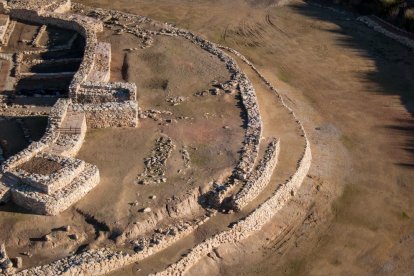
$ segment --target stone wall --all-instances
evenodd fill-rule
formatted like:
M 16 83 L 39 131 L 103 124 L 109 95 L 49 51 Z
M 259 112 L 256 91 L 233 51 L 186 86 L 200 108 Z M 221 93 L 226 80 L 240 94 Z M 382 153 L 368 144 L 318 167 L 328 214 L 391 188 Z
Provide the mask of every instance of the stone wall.
M 68 79 L 72 78 L 75 72 L 68 72 L 48 73 L 33 73 L 30 72 L 26 73 L 21 73 L 19 74 L 19 78 L 23 78 L 33 80 L 45 81 L 50 80 Z
M 75 14 L 61 14 L 46 12 L 39 14 L 38 12 L 24 9 L 12 9 L 10 12 L 10 16 L 15 19 L 32 22 L 43 25 L 51 25 L 60 28 L 72 30 L 76 31 L 84 37 L 86 41 L 83 60 L 78 70 L 74 76 L 69 88 L 69 94 L 72 99 L 76 99 L 76 95 L 77 91 L 80 87 L 81 83 L 85 81 L 87 77 L 92 71 L 95 58 L 95 51 L 98 43 L 96 33 L 103 31 L 103 26 L 102 22 L 93 19 L 89 17 L 82 16 Z
M 92 103 L 97 104 L 111 102 L 136 101 L 137 97 L 137 89 L 135 84 L 131 83 L 124 83 L 120 82 L 112 83 L 106 83 L 98 82 L 100 83 L 90 82 L 84 82 L 79 90 L 78 89 L 77 100 L 78 102 L 87 104 Z
M 71 0 L 8 0 L 7 6 L 9 6 L 6 8 L 13 9 L 25 9 L 34 10 L 40 12 L 40 13 L 47 12 L 63 13 L 69 11 L 71 7 Z
M 28 161 L 37 154 L 44 150 L 58 139 L 59 135 L 58 129 L 59 129 L 66 115 L 69 106 L 71 102 L 69 99 L 59 99 L 56 103 L 52 108 L 49 116 L 48 125 L 44 134 L 40 141 L 33 142 L 25 149 L 10 158 L 2 164 L 1 168 L 1 172 L 6 172 L 13 169 L 22 164 Z
M 58 14 L 46 12 L 40 14 L 34 11 L 19 9 L 14 9 L 9 12 L 12 17 L 20 20 L 24 20 L 44 25 L 52 25 L 61 28 L 74 30 L 86 38 L 86 44 L 83 59 L 78 70 L 74 75 L 69 88 L 69 96 L 75 102 L 86 102 L 84 106 L 79 105 L 74 106 L 75 110 L 80 110 L 85 111 L 88 126 L 93 128 L 108 127 L 137 127 L 138 104 L 131 102 L 136 100 L 136 88 L 134 84 L 104 83 L 109 79 L 110 65 L 110 45 L 106 43 L 98 43 L 96 33 L 103 30 L 102 22 L 91 18 L 75 14 Z M 61 73 L 57 75 L 53 74 L 36 74 L 28 77 L 42 79 L 52 77 L 61 77 L 71 73 Z M 91 82 L 86 80 L 98 80 L 103 82 Z
M 192 218 L 200 215 L 203 211 L 203 209 L 198 202 L 199 198 L 201 194 L 198 188 L 187 192 L 186 194 L 180 197 L 177 196 L 166 205 L 156 209 L 146 215 L 147 216 L 144 220 L 140 220 L 138 224 L 134 222 L 128 225 L 122 234 L 116 240 L 117 244 L 123 244 L 127 242 L 135 239 L 146 234 L 155 228 L 161 222 L 166 219 L 177 219 Z
M 234 59 L 219 48 L 219 46 L 207 40 L 188 31 L 170 26 L 167 26 L 158 33 L 162 35 L 175 36 L 180 36 L 185 38 L 210 53 L 216 56 L 226 64 L 227 68 L 232 75 L 232 81 L 237 82 L 241 94 L 243 107 L 247 115 L 247 126 L 243 143 L 240 159 L 232 174 L 224 184 L 216 186 L 206 197 L 210 205 L 218 209 L 222 203 L 234 187 L 237 180 L 245 181 L 253 169 L 257 159 L 262 131 L 262 122 L 254 88 L 251 82 L 238 66 Z
M 69 111 L 59 130 L 59 138 L 50 146 L 45 151 L 56 155 L 60 155 L 68 157 L 73 157 L 77 154 L 81 147 L 85 138 L 87 129 L 85 113 L 75 113 Z
M 51 194 L 64 187 L 70 183 L 85 167 L 85 163 L 84 161 L 68 157 L 59 156 L 46 153 L 42 153 L 35 156 L 41 158 L 55 162 L 60 164 L 63 168 L 53 173 L 47 175 L 43 175 L 29 172 L 23 170 L 19 168 L 15 168 L 8 172 L 19 178 L 21 182 L 31 186 L 47 194 Z
M 273 139 L 269 144 L 267 148 L 263 157 L 259 163 L 256 169 L 251 173 L 247 182 L 242 188 L 236 195 L 231 205 L 234 210 L 239 211 L 260 194 L 264 189 L 270 181 L 277 163 L 280 150 L 280 141 Z
M 162 235 L 162 237 L 157 239 L 157 243 L 152 243 L 148 246 L 144 247 L 141 251 L 133 254 L 129 254 L 121 251 L 114 251 L 108 248 L 103 248 L 96 250 L 89 250 L 82 253 L 58 260 L 50 264 L 36 267 L 21 271 L 16 274 L 20 276 L 49 275 L 104 275 L 131 264 L 141 261 L 167 248 L 181 239 L 187 236 L 206 221 L 209 218 L 205 218 L 193 224 L 185 223 L 180 225 L 170 232 Z
M 0 181 L 0 203 L 5 203 L 9 201 L 11 194 L 10 188 L 3 184 L 1 180 Z M 0 177 L 1 179 L 1 175 Z
M 35 47 L 39 47 L 40 46 L 39 44 L 41 39 L 43 35 L 46 30 L 47 26 L 46 25 L 42 25 L 37 32 L 34 37 L 31 44 Z
M 138 105 L 136 101 L 128 101 L 120 103 L 116 102 L 111 102 L 99 104 L 72 104 L 72 111 L 80 111 L 85 112 L 88 127 L 95 128 L 122 127 L 136 127 L 138 118 Z
M 0 15 L 0 43 L 3 44 L 4 44 L 5 37 L 7 30 L 8 27 L 10 23 L 10 19 L 8 15 Z
M 18 183 L 14 184 L 11 191 L 12 200 L 18 205 L 31 211 L 37 214 L 46 215 L 56 215 L 70 207 L 73 204 L 82 198 L 98 184 L 100 180 L 99 171 L 97 167 L 90 164 L 86 164 L 85 169 L 72 180 L 70 184 L 59 190 L 51 194 L 40 193 L 35 189 L 29 186 Z
M 156 274 L 160 276 L 169 275 L 182 275 L 188 271 L 191 267 L 213 250 L 223 244 L 236 243 L 241 241 L 256 233 L 267 223 L 273 218 L 273 217 L 286 203 L 296 192 L 300 187 L 308 172 L 310 167 L 312 158 L 310 146 L 307 139 L 305 150 L 300 162 L 297 170 L 290 180 L 279 188 L 271 198 L 264 203 L 243 220 L 234 225 L 231 229 L 220 233 L 208 239 L 194 247 L 189 253 L 178 262 L 172 265 L 165 270 Z
M 367 16 L 362 16 L 357 18 L 357 20 L 362 22 L 373 29 L 377 32 L 381 33 L 386 36 L 396 41 L 409 48 L 414 52 L 414 40 L 406 35 L 399 34 L 395 31 L 391 31 L 391 30 L 396 28 L 396 27 L 388 23 L 377 17 L 373 19 Z M 385 28 L 378 23 L 376 21 L 380 22 L 386 26 L 389 26 L 388 29 Z
M 99 42 L 96 46 L 95 51 L 95 55 L 94 59 L 93 68 L 87 77 L 87 81 L 94 82 L 108 82 L 110 79 L 111 52 L 111 44 L 103 42 Z

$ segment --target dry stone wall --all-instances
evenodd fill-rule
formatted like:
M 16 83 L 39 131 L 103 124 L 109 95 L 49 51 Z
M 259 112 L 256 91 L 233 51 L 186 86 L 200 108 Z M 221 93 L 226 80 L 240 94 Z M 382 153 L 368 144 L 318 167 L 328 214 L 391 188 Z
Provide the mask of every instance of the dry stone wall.
M 190 223 L 183 223 L 173 227 L 172 231 L 166 231 L 161 237 L 157 237 L 156 242 L 145 242 L 146 246 L 136 253 L 130 254 L 120 251 L 114 251 L 108 248 L 103 248 L 96 250 L 89 250 L 76 255 L 61 259 L 50 264 L 36 267 L 21 271 L 16 274 L 20 276 L 57 275 L 103 275 L 119 269 L 123 267 L 145 259 L 167 248 L 181 239 L 187 236 L 208 219 L 208 217 L 198 221 L 194 224 Z M 142 243 L 141 240 L 136 243 Z
M 198 201 L 201 194 L 198 188 L 188 191 L 185 195 L 178 197 L 174 197 L 173 200 L 169 201 L 167 205 L 148 213 L 146 219 L 137 223 L 132 223 L 128 225 L 122 234 L 117 238 L 116 242 L 119 244 L 123 244 L 135 239 L 151 231 L 165 219 L 168 218 L 176 219 L 193 218 L 199 216 L 203 211 Z
M 170 275 L 183 275 L 195 264 L 202 258 L 215 249 L 224 244 L 235 243 L 245 239 L 259 231 L 265 224 L 269 222 L 272 218 L 287 202 L 296 192 L 300 187 L 308 172 L 311 164 L 312 157 L 309 142 L 307 141 L 304 153 L 297 170 L 290 180 L 279 188 L 272 197 L 259 207 L 243 220 L 234 225 L 232 229 L 220 233 L 199 244 L 188 254 L 178 262 L 172 265 L 164 271 L 155 274 L 159 276 Z
M 74 179 L 73 178 L 83 170 L 85 166 L 85 162 L 81 160 L 60 156 L 44 153 L 36 155 L 38 157 L 55 162 L 61 165 L 63 168 L 55 172 L 48 175 L 37 174 L 35 173 L 30 173 L 20 168 L 16 168 L 9 172 L 20 179 L 24 183 L 33 187 L 47 194 L 51 194 L 65 186 Z
M 47 12 L 40 14 L 34 11 L 18 9 L 14 9 L 9 12 L 13 18 L 26 20 L 40 24 L 57 26 L 61 28 L 74 30 L 79 33 L 85 38 L 86 42 L 83 59 L 78 71 L 74 75 L 69 88 L 69 96 L 76 104 L 73 109 L 84 111 L 86 115 L 88 126 L 93 128 L 108 127 L 136 127 L 138 118 L 138 105 L 132 102 L 136 100 L 136 88 L 134 84 L 106 83 L 110 75 L 110 67 L 111 49 L 109 44 L 105 43 L 98 43 L 96 33 L 103 30 L 102 22 L 88 17 L 75 14 L 59 14 Z M 35 74 L 35 78 L 44 77 L 43 75 Z M 84 101 L 87 103 L 82 106 L 79 105 Z M 50 77 L 49 73 L 46 77 Z
M 7 45 L 11 36 L 12 32 L 13 32 L 16 25 L 16 21 L 12 20 L 11 19 L 10 23 L 9 23 L 2 40 L 2 45 Z
M 58 129 L 59 129 L 66 115 L 69 106 L 71 101 L 67 99 L 59 99 L 56 103 L 51 110 L 49 117 L 48 124 L 44 135 L 40 140 L 36 142 L 32 142 L 27 148 L 22 151 L 11 157 L 5 162 L 1 165 L 1 172 L 7 172 L 28 161 L 37 154 L 44 150 L 58 139 L 59 135 Z
M 40 141 L 31 143 L 29 147 L 12 157 L 1 165 L 1 171 L 6 180 L 2 194 L 2 198 L 6 198 L 10 194 L 15 203 L 36 213 L 41 214 L 54 215 L 67 208 L 83 196 L 99 183 L 99 170 L 94 166 L 73 158 L 81 146 L 86 132 L 87 125 L 94 127 L 137 127 L 138 106 L 136 100 L 136 86 L 132 84 L 112 83 L 106 83 L 110 76 L 111 44 L 97 42 L 97 33 L 103 30 L 102 21 L 76 14 L 58 14 L 67 11 L 70 7 L 70 1 L 46 1 L 44 5 L 37 1 L 28 0 L 24 5 L 19 1 L 11 1 L 7 11 L 13 19 L 28 21 L 42 25 L 32 42 L 37 45 L 40 37 L 47 25 L 73 30 L 83 36 L 86 41 L 83 58 L 77 72 L 52 73 L 25 75 L 20 72 L 20 67 L 25 55 L 38 54 L 51 49 L 44 49 L 21 52 L 15 55 L 15 76 L 18 80 L 21 76 L 37 79 L 68 77 L 73 77 L 69 88 L 71 100 L 59 100 L 52 109 L 49 118 L 49 122 L 46 132 Z M 55 161 L 64 167 L 53 173 L 46 175 L 28 172 L 18 167 L 22 164 L 27 162 L 35 156 Z M 74 35 L 69 42 L 70 48 L 76 38 Z
M 87 122 L 88 127 L 95 128 L 122 127 L 137 127 L 138 113 L 138 105 L 136 101 L 126 101 L 121 103 L 115 102 L 110 102 L 99 104 L 73 104 L 71 107 L 73 111 L 84 112 L 86 116 Z
M 100 180 L 99 171 L 97 167 L 87 163 L 84 170 L 80 173 L 67 185 L 62 189 L 50 194 L 41 193 L 36 189 L 30 186 L 22 184 L 18 182 L 13 184 L 11 192 L 12 199 L 16 204 L 37 214 L 46 215 L 54 215 L 58 214 L 82 198 L 98 184 Z
M 357 20 L 362 22 L 373 29 L 377 32 L 381 33 L 386 36 L 398 42 L 414 51 L 414 39 L 410 38 L 410 37 L 398 34 L 397 33 L 390 30 L 388 30 L 375 21 L 376 20 L 380 22 L 385 25 L 390 25 L 390 24 L 375 16 L 375 20 L 374 20 L 367 16 L 362 16 L 357 18 Z M 395 29 L 396 27 L 392 25 L 388 27 L 390 28 L 388 29 Z
M 158 34 L 172 36 L 180 36 L 185 38 L 210 53 L 217 56 L 220 60 L 224 62 L 232 75 L 232 81 L 237 83 L 241 93 L 243 106 L 247 115 L 247 126 L 240 159 L 230 178 L 223 185 L 217 185 L 215 189 L 206 196 L 211 206 L 218 208 L 234 187 L 237 182 L 234 179 L 245 181 L 253 169 L 257 159 L 259 149 L 262 130 L 262 122 L 254 88 L 247 76 L 242 72 L 235 61 L 215 44 L 200 37 L 186 30 L 168 26 L 160 31 Z
M 10 258 L 8 257 L 4 243 L 0 244 L 0 274 L 3 275 L 3 274 L 6 275 L 12 274 L 14 271 L 13 264 Z
M 8 15 L 0 15 L 0 43 L 4 45 L 5 36 L 9 25 L 10 23 L 10 19 Z
M 78 92 L 77 97 L 78 102 L 87 104 L 88 103 L 100 104 L 102 103 L 113 102 L 136 101 L 137 95 L 137 89 L 135 84 L 131 83 L 116 82 L 114 83 L 106 83 L 84 82 Z
M 270 181 L 272 175 L 277 163 L 278 157 L 280 150 L 280 141 L 273 139 L 269 144 L 262 159 L 259 163 L 256 169 L 251 173 L 247 182 L 242 188 L 236 195 L 231 205 L 234 210 L 239 211 L 260 194 L 264 189 Z
M 5 7 L 8 9 L 28 9 L 37 11 L 42 13 L 45 12 L 51 12 L 60 13 L 67 12 L 70 10 L 71 6 L 71 0 L 9 0 Z
M 160 274 L 165 275 L 182 274 L 208 252 L 224 243 L 237 242 L 251 235 L 262 227 L 292 196 L 300 186 L 308 171 L 312 157 L 309 143 L 305 132 L 306 145 L 304 153 L 296 172 L 290 180 L 279 188 L 274 195 L 246 218 L 238 223 L 230 230 L 219 234 L 198 245 L 185 257 L 179 262 Z M 109 249 L 89 250 L 80 254 L 59 260 L 51 264 L 22 271 L 19 275 L 48 275 L 65 274 L 70 275 L 89 274 L 100 275 L 114 270 L 131 263 L 142 260 L 167 247 L 193 231 L 198 226 L 190 223 L 188 227 L 177 233 L 170 235 L 165 235 L 165 239 L 148 247 L 144 247 L 141 251 L 132 255 L 120 252 L 114 252 Z M 187 31 L 167 26 L 161 33 L 166 35 L 183 36 L 224 61 L 232 74 L 232 80 L 237 81 L 242 96 L 242 100 L 248 116 L 248 126 L 245 137 L 242 156 L 238 165 L 233 174 L 234 178 L 247 180 L 253 169 L 257 158 L 260 141 L 262 126 L 254 89 L 244 73 L 238 68 L 237 63 L 215 45 Z M 84 111 L 87 115 L 95 112 L 98 118 L 93 124 L 97 126 L 106 126 L 103 117 L 112 122 L 109 110 L 114 103 L 109 103 L 82 105 L 77 103 L 73 105 L 74 110 Z M 84 65 L 75 77 L 71 91 L 74 100 L 76 103 L 77 94 L 88 74 L 88 69 L 92 68 L 94 57 L 91 62 Z M 36 197 L 25 196 L 24 200 L 29 201 L 31 205 L 46 206 Z M 229 182 L 221 186 L 220 191 L 226 190 L 233 185 Z M 19 198 L 19 192 L 16 188 L 16 197 L 12 192 L 12 197 Z M 24 190 L 22 193 L 30 195 L 31 191 Z M 68 193 L 64 196 L 56 198 L 67 198 Z M 130 110 L 137 110 L 137 105 Z M 89 51 L 93 48 L 87 48 L 85 52 Z M 92 178 L 85 176 L 83 180 Z M 26 184 L 25 189 L 31 189 Z M 119 119 L 124 117 L 115 115 Z M 43 197 L 50 196 L 42 194 Z M 99 111 L 96 106 L 100 106 Z
M 4 173 L 2 178 L 3 184 L 8 189 L 11 194 L 11 199 L 18 205 L 35 213 L 45 215 L 55 215 L 66 209 L 81 198 L 99 183 L 99 172 L 97 167 L 80 160 L 69 157 L 57 156 L 46 152 L 56 144 L 61 135 L 61 127 L 67 117 L 68 111 L 71 101 L 67 99 L 59 99 L 52 109 L 50 113 L 48 126 L 45 134 L 39 142 L 34 142 L 26 149 L 7 160 L 2 166 L 2 173 Z M 28 161 L 35 156 L 43 158 L 59 163 L 63 168 L 54 173 L 47 175 L 31 174 L 16 167 Z M 85 127 L 79 136 L 84 138 Z M 76 151 L 79 145 L 74 145 Z M 73 152 L 73 148 L 68 150 Z
M 102 42 L 98 42 L 95 48 L 95 57 L 93 65 L 93 68 L 87 77 L 87 81 L 94 82 L 108 82 L 110 78 L 111 51 L 111 44 Z
M 0 179 L 0 203 L 5 203 L 9 201 L 11 194 L 10 188 L 3 184 Z M 0 177 L 1 179 L 1 175 Z
M 95 51 L 98 44 L 96 33 L 103 30 L 102 22 L 93 19 L 89 17 L 81 16 L 77 14 L 60 14 L 49 12 L 40 13 L 32 10 L 22 9 L 12 9 L 10 12 L 10 16 L 15 19 L 23 20 L 33 22 L 38 24 L 55 26 L 61 28 L 73 30 L 81 34 L 85 38 L 86 42 L 83 60 L 71 83 L 69 89 L 71 98 L 75 100 L 77 91 L 80 87 L 81 83 L 85 81 L 93 68 L 95 57 Z
M 39 29 L 37 33 L 35 35 L 33 39 L 31 44 L 35 47 L 39 47 L 40 46 L 39 44 L 41 39 L 43 35 L 46 30 L 47 26 L 46 25 L 42 25 Z
M 73 112 L 69 111 L 59 130 L 59 136 L 55 143 L 50 146 L 45 151 L 56 155 L 60 155 L 68 157 L 73 157 L 77 154 L 81 147 L 85 138 L 87 129 L 85 113 Z

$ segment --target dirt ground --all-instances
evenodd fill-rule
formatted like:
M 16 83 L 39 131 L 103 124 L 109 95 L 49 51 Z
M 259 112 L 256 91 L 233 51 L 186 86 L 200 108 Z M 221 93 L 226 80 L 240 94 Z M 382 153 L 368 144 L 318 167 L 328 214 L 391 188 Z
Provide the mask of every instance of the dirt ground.
M 414 243 L 413 169 L 414 165 L 412 132 L 413 126 L 413 94 L 414 82 L 412 76 L 414 64 L 413 52 L 373 31 L 355 20 L 355 15 L 342 10 L 323 8 L 315 5 L 311 2 L 291 1 L 285 5 L 278 5 L 278 1 L 192 1 L 164 0 L 156 1 L 104 1 L 85 0 L 81 3 L 126 11 L 173 23 L 201 34 L 211 40 L 235 48 L 251 59 L 279 89 L 302 119 L 311 136 L 315 158 L 311 173 L 319 190 L 315 195 L 311 210 L 300 222 L 298 227 L 289 231 L 284 240 L 272 240 L 277 222 L 269 226 L 261 237 L 256 237 L 239 248 L 244 254 L 230 255 L 221 261 L 214 272 L 222 274 L 262 275 L 391 274 L 411 274 L 414 269 L 414 256 L 412 250 Z M 215 266 L 209 262 L 210 266 L 197 266 L 198 272 L 207 272 Z

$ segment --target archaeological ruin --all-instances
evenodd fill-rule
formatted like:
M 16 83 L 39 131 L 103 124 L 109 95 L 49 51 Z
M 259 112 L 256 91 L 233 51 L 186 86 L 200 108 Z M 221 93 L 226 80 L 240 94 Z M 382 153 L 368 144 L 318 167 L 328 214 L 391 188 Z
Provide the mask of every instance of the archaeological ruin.
M 17 244 L 12 240 L 0 239 L 0 272 L 6 275 L 102 275 L 142 262 L 186 239 L 199 230 L 220 224 L 200 240 L 194 239 L 186 253 L 163 269 L 152 273 L 159 275 L 182 275 L 203 258 L 221 246 L 240 242 L 257 233 L 299 193 L 309 171 L 312 159 L 311 145 L 302 122 L 273 85 L 248 59 L 235 50 L 209 41 L 190 31 L 144 17 L 112 10 L 94 9 L 66 0 L 45 1 L 41 0 L 2 0 L 1 5 L 0 28 L 0 77 L 4 83 L 0 97 L 0 127 L 21 134 L 15 139 L 5 132 L 0 135 L 0 201 L 12 222 L 16 213 L 29 223 L 38 219 L 42 229 L 41 237 L 28 239 L 26 243 Z M 262 115 L 265 105 L 262 94 L 266 90 L 272 96 L 280 116 L 288 126 L 289 135 L 278 125 L 271 129 L 267 121 L 276 118 Z M 164 53 L 167 49 L 198 62 L 170 61 Z M 174 83 L 165 76 L 184 74 L 189 86 L 176 93 L 183 81 Z M 199 72 L 201 81 L 194 81 L 186 70 Z M 175 65 L 175 70 L 162 69 L 168 61 Z M 257 92 L 251 78 L 264 87 Z M 130 71 L 135 67 L 142 71 Z

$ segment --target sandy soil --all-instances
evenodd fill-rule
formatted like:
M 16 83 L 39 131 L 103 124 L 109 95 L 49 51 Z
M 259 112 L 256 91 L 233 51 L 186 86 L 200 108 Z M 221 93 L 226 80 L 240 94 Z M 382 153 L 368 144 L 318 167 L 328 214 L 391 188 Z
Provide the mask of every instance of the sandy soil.
M 374 32 L 355 20 L 354 15 L 347 12 L 317 7 L 311 3 L 292 1 L 287 6 L 277 6 L 275 1 L 178 1 L 174 0 L 148 1 L 102 1 L 86 0 L 81 3 L 127 11 L 174 23 L 204 35 L 213 41 L 225 44 L 238 50 L 251 59 L 277 86 L 304 120 L 313 140 L 316 159 L 312 172 L 314 185 L 319 186 L 311 212 L 299 219 L 299 226 L 291 230 L 282 241 L 272 239 L 272 228 L 265 230 L 266 235 L 253 240 L 245 246 L 244 254 L 231 255 L 220 262 L 215 273 L 252 275 L 257 274 L 325 275 L 330 274 L 410 274 L 414 269 L 413 265 L 414 223 L 413 188 L 412 184 L 414 159 L 412 154 L 413 102 L 412 93 L 414 86 L 412 75 L 414 65 L 413 54 L 402 46 Z M 210 266 L 200 266 L 198 272 L 214 267 L 210 261 Z M 268 238 L 263 244 L 262 237 Z

